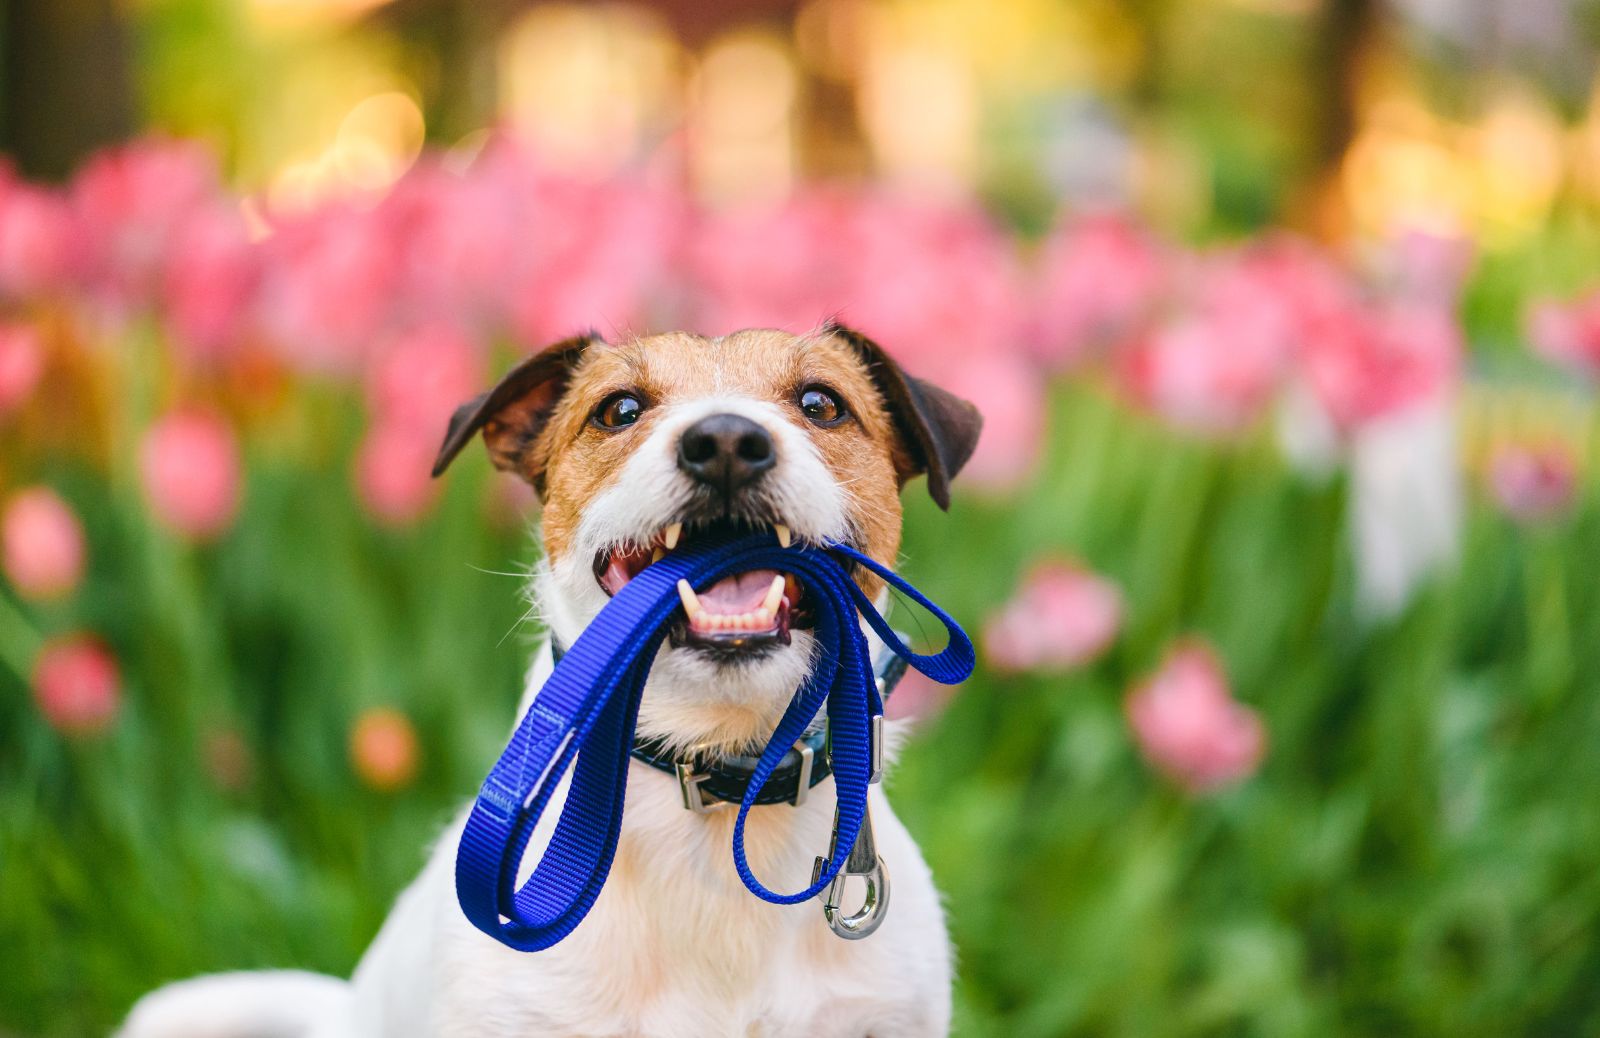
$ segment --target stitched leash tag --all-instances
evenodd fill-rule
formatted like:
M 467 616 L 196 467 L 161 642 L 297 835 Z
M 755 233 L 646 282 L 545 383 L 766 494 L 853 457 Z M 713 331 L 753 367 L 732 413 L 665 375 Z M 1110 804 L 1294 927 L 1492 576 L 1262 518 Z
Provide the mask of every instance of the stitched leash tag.
M 755 767 L 736 819 L 731 847 L 738 875 L 752 893 L 774 904 L 795 904 L 817 896 L 844 871 L 865 820 L 868 783 L 873 779 L 873 729 L 883 711 L 858 613 L 894 653 L 934 680 L 953 685 L 969 676 L 976 661 L 972 644 L 956 622 L 899 576 L 845 545 L 781 548 L 772 534 L 700 537 L 641 571 L 619 591 L 560 659 L 480 789 L 460 840 L 456 865 L 457 900 L 473 925 L 510 947 L 531 952 L 548 948 L 569 934 L 590 910 L 609 872 L 619 836 L 633 731 L 648 670 L 680 603 L 675 586 L 683 578 L 698 591 L 731 573 L 767 568 L 792 574 L 803 582 L 815 619 L 814 634 L 821 648 L 814 670 L 793 697 Z M 744 847 L 744 823 L 764 784 L 825 703 L 828 709 L 831 756 L 837 801 L 834 845 L 818 864 L 809 887 L 784 895 L 766 888 L 751 872 Z M 850 577 L 851 564 L 868 568 L 919 604 L 946 627 L 949 643 L 937 654 L 917 655 L 903 643 Z M 517 885 L 518 868 L 542 812 L 569 769 L 572 777 L 564 807 L 543 854 L 525 884 Z

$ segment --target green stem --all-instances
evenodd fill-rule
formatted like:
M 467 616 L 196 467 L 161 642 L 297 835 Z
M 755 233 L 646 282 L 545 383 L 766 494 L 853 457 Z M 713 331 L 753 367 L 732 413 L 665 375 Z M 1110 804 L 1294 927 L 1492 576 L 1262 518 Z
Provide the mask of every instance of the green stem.
M 1551 703 L 1566 685 L 1571 673 L 1569 626 L 1564 575 L 1559 544 L 1552 532 L 1541 531 L 1531 534 L 1525 556 L 1525 605 L 1528 628 L 1528 675 L 1535 702 L 1543 706 Z
M 29 683 L 35 659 L 43 643 L 44 639 L 32 622 L 8 596 L 0 595 L 0 661 L 18 677 L 24 685 Z

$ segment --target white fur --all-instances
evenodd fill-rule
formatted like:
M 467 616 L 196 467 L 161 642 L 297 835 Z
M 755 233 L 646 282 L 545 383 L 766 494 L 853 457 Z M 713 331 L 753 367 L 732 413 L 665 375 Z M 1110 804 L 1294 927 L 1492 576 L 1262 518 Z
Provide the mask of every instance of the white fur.
M 891 909 L 884 925 L 866 940 L 847 942 L 829 932 L 817 902 L 778 907 L 755 898 L 738 879 L 730 853 L 732 807 L 701 815 L 684 810 L 674 778 L 633 761 L 615 865 L 590 914 L 572 935 L 548 951 L 529 954 L 510 950 L 471 927 L 456 903 L 453 862 L 465 813 L 442 835 L 421 875 L 402 895 L 341 998 L 329 998 L 327 987 L 305 988 L 305 975 L 265 974 L 203 978 L 157 991 L 134 1008 L 122 1038 L 216 1038 L 273 1035 L 339 1038 L 631 1036 L 668 1038 L 733 1035 L 904 1038 L 944 1035 L 949 1029 L 951 956 L 941 908 L 928 867 L 878 787 L 869 796 L 876 843 L 891 878 Z M 809 439 L 767 402 L 721 396 L 677 407 L 632 457 L 615 483 L 586 507 L 573 549 L 535 574 L 536 593 L 552 632 L 570 644 L 606 602 L 591 569 L 596 552 L 609 545 L 646 542 L 682 508 L 684 487 L 675 462 L 676 438 L 689 423 L 706 414 L 734 411 L 758 421 L 773 433 L 780 461 L 767 478 L 778 510 L 799 538 L 821 541 L 850 533 L 844 494 Z M 662 648 L 646 688 L 638 727 L 682 743 L 766 736 L 808 668 L 814 640 L 797 631 L 792 646 L 753 663 L 721 668 L 691 650 Z M 799 890 L 809 882 L 813 857 L 828 849 L 834 803 L 833 782 L 824 781 L 801 807 L 779 805 L 755 808 L 746 829 L 751 867 L 772 890 Z M 523 875 L 539 857 L 566 797 L 564 786 L 554 797 L 530 844 Z M 547 647 L 534 662 L 523 709 L 548 677 L 552 664 Z

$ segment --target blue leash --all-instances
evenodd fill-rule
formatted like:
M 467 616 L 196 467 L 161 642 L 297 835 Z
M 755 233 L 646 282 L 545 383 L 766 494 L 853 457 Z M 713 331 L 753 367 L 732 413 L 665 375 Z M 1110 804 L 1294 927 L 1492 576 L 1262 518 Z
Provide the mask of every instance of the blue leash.
M 465 914 L 477 928 L 516 950 L 541 951 L 565 938 L 586 916 L 606 879 L 618 842 L 634 726 L 650 665 L 680 602 L 675 585 L 684 578 L 698 591 L 731 573 L 766 568 L 791 573 L 803 581 L 820 649 L 814 671 L 794 696 L 763 752 L 740 805 L 731 844 L 737 872 L 749 891 L 774 904 L 795 904 L 817 896 L 844 867 L 866 814 L 874 719 L 882 713 L 866 638 L 855 618 L 857 611 L 892 650 L 930 678 L 952 685 L 969 676 L 976 661 L 972 644 L 956 622 L 902 578 L 847 546 L 781 548 L 770 534 L 698 538 L 636 574 L 615 596 L 560 659 L 483 784 L 460 839 L 456 867 L 457 896 Z M 766 780 L 827 701 L 831 756 L 838 806 L 832 855 L 805 890 L 782 895 L 767 888 L 753 875 L 745 855 L 744 823 Z M 849 575 L 849 563 L 865 566 L 925 608 L 948 629 L 949 642 L 938 654 L 917 655 L 902 642 Z M 546 851 L 526 883 L 517 888 L 516 874 L 532 832 L 565 772 L 574 772 L 567 799 Z

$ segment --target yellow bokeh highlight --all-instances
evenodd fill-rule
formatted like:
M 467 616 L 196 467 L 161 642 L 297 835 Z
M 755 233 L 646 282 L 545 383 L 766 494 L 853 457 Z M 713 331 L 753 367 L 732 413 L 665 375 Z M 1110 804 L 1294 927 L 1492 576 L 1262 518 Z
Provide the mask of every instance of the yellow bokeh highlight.
M 1538 232 L 1548 219 L 1566 175 L 1566 133 L 1554 112 L 1535 95 L 1511 84 L 1492 90 L 1475 122 L 1457 123 L 1436 115 L 1405 89 L 1392 89 L 1366 108 L 1356 137 L 1345 157 L 1341 171 L 1343 192 L 1358 233 L 1381 237 L 1405 227 L 1453 234 L 1465 229 L 1488 248 L 1508 247 Z
M 425 139 L 424 117 L 415 99 L 401 91 L 384 91 L 360 100 L 343 116 L 328 146 L 318 153 L 297 158 L 285 164 L 271 180 L 266 194 L 273 211 L 298 211 L 310 208 L 332 195 L 379 195 L 409 169 L 421 152 Z
M 501 116 L 545 159 L 559 166 L 608 169 L 620 165 L 650 146 L 678 116 L 682 55 L 678 45 L 661 19 L 640 8 L 611 5 L 552 4 L 536 7 L 512 26 L 498 47 Z
M 765 32 L 749 31 L 726 35 L 710 44 L 690 81 L 688 123 L 690 171 L 699 190 L 712 199 L 746 201 L 781 197 L 789 192 L 796 174 L 796 110 L 798 74 L 794 57 L 782 38 Z
M 976 175 L 978 115 L 977 93 L 972 70 L 960 54 L 946 49 L 908 44 L 875 47 L 868 59 L 859 100 L 862 123 L 880 168 L 889 176 L 901 179 L 971 181 Z

